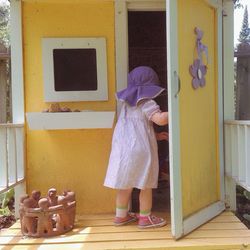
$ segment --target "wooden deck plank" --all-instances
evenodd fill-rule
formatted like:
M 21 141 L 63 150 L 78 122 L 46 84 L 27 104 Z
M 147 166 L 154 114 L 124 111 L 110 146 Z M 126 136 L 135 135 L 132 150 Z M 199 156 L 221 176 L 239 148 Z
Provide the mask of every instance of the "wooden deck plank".
M 194 238 L 192 239 L 205 238 L 229 238 L 242 237 L 240 238 L 249 237 L 250 240 L 250 231 L 248 230 L 243 229 L 236 230 L 233 229 L 229 230 L 196 230 L 185 237 L 185 239 Z
M 92 250 L 131 249 L 141 249 L 154 250 L 158 249 L 173 250 L 199 250 L 208 250 L 212 249 L 216 250 L 235 249 L 239 250 L 242 249 L 250 249 L 250 241 L 243 238 L 232 239 L 224 238 L 210 240 L 208 239 L 187 240 L 183 239 L 178 241 L 170 240 L 162 240 L 152 241 L 153 240 L 138 241 L 111 242 L 85 243 L 81 243 L 59 244 L 51 244 L 35 245 L 37 244 L 29 245 L 30 244 L 25 245 L 9 246 L 0 246 L 0 250 L 19 249 L 23 249 L 30 250 L 37 249 L 42 250 L 53 249 L 55 250 L 60 249 L 81 249 Z
M 83 234 L 75 234 L 69 235 L 69 234 L 61 236 L 49 238 L 32 238 L 12 237 L 6 236 L 0 238 L 0 244 L 40 244 L 63 243 L 74 243 L 87 242 L 85 243 L 96 242 L 128 241 L 157 240 L 165 240 L 167 239 L 172 240 L 172 236 L 169 230 L 164 232 L 160 231 L 146 231 L 134 232 L 119 232 L 115 233 L 93 234 L 88 234 L 87 232 Z M 239 238 L 245 239 L 250 241 L 250 232 L 247 230 L 226 230 L 228 231 L 217 230 L 201 231 L 197 230 L 192 233 L 186 236 L 184 240 L 193 239 L 205 239 L 226 238 L 230 239 Z
M 76 227 L 84 225 L 86 227 L 104 226 L 113 226 L 113 218 L 108 219 L 104 218 L 106 219 L 96 219 L 98 220 L 90 219 L 82 219 L 75 222 L 75 225 Z M 12 229 L 19 229 L 21 228 L 20 223 L 19 221 L 10 227 L 10 231 Z M 170 224 L 170 219 L 168 219 L 165 215 L 164 219 L 166 219 L 168 224 Z
M 207 223 L 201 226 L 198 230 L 212 230 L 217 229 L 226 230 L 235 229 L 233 230 L 242 229 L 247 229 L 247 228 L 244 224 L 240 222 L 228 223 L 223 223 L 216 222 L 212 223 Z
M 83 226 L 78 228 L 75 227 L 71 232 L 67 233 L 67 235 L 76 234 L 91 234 L 110 233 L 121 233 L 121 231 L 124 232 L 142 232 L 145 230 L 137 228 L 136 224 L 131 224 L 121 228 L 112 226 L 91 227 L 87 227 Z M 22 237 L 22 235 L 20 229 L 14 229 L 10 230 L 2 230 L 2 232 L 0 232 L 0 237 L 3 236 L 17 236 Z M 163 231 L 161 232 L 171 231 L 171 225 L 167 225 L 167 226 L 156 229 L 148 229 L 147 232 L 151 232 L 151 231 L 155 232 L 157 230 L 158 232 Z
M 37 243 L 35 244 L 54 243 L 69 243 L 74 242 L 72 243 L 85 242 L 95 242 L 102 241 L 100 242 L 111 241 L 122 241 L 136 240 L 159 239 L 172 239 L 172 236 L 170 230 L 166 230 L 164 231 L 156 229 L 150 230 L 137 230 L 130 232 L 126 232 L 122 229 L 116 232 L 98 233 L 90 233 L 93 229 L 89 227 L 81 231 L 81 233 L 77 232 L 76 233 L 72 232 L 67 233 L 67 234 L 55 237 L 45 238 L 30 238 L 16 237 L 6 236 L 0 237 L 0 244 L 5 244 L 9 243 L 13 240 L 21 244 L 30 244 Z
M 232 215 L 231 216 L 229 215 L 224 216 L 223 214 L 221 215 L 220 215 L 211 220 L 210 223 L 214 223 L 214 222 L 218 223 L 216 222 L 225 223 L 240 222 L 240 221 L 236 216 Z
M 92 227 L 90 231 L 88 231 L 89 234 L 94 233 L 114 233 L 122 231 L 125 232 L 132 232 L 143 231 L 143 229 L 139 229 L 137 228 L 135 223 L 134 223 L 121 228 L 120 227 L 108 226 L 104 226 Z M 199 231 L 203 230 L 231 230 L 248 229 L 245 225 L 240 222 L 237 222 L 233 223 L 208 223 L 202 226 L 198 229 Z M 17 236 L 22 237 L 22 232 L 21 234 L 20 228 L 12 228 L 11 230 L 9 229 L 3 229 L 0 233 L 0 237 L 3 236 Z M 89 227 L 87 227 L 83 224 L 79 224 L 78 226 L 75 226 L 71 233 L 74 234 L 78 233 L 79 234 L 85 234 Z M 171 230 L 171 226 L 169 223 L 167 226 L 162 228 L 158 228 L 157 231 L 169 231 Z M 156 229 L 149 229 L 146 231 L 151 231 Z
M 94 214 L 90 215 L 84 214 L 82 215 L 77 215 L 76 217 L 76 221 L 89 220 L 111 220 L 111 222 L 114 218 L 114 214 Z M 166 218 L 170 218 L 170 213 L 160 212 L 152 212 L 158 216 L 160 216 Z
M 9 229 L 0 231 L 0 249 L 6 250 L 11 249 L 43 249 L 83 249 L 90 250 L 109 249 L 155 249 L 183 249 L 187 250 L 200 249 L 218 249 L 250 249 L 250 231 L 231 213 L 227 212 L 220 215 L 191 233 L 183 239 L 176 241 L 171 236 L 170 224 L 162 228 L 145 230 L 138 229 L 136 223 L 130 225 L 119 227 L 113 226 L 113 215 L 105 215 L 83 216 L 76 222 L 74 230 L 63 236 L 48 238 L 40 238 L 36 239 L 28 238 L 23 238 L 20 232 L 20 223 L 17 223 Z M 168 218 L 169 216 L 164 217 Z

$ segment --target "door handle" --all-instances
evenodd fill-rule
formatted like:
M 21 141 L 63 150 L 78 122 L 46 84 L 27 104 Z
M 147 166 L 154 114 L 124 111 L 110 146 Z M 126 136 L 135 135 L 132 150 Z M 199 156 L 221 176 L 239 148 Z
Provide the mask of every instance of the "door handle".
M 176 99 L 178 97 L 181 89 L 181 82 L 180 77 L 179 77 L 177 72 L 175 70 L 174 73 L 175 78 L 177 78 L 178 82 L 178 88 L 176 94 L 174 95 Z

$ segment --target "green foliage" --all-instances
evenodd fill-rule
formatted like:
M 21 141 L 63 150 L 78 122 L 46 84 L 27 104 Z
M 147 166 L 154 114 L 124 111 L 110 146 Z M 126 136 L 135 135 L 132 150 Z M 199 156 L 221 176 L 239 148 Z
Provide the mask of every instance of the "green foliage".
M 7 205 L 5 208 L 0 208 L 0 216 L 8 216 L 13 214 L 9 209 Z
M 234 4 L 234 8 L 240 8 L 244 6 L 239 2 L 242 0 L 233 0 Z
M 2 43 L 7 47 L 11 46 L 10 45 L 10 36 L 9 32 L 10 28 L 9 22 L 10 18 L 10 8 L 9 4 L 4 4 L 0 5 L 0 42 Z
M 243 217 L 245 219 L 248 221 L 250 221 L 250 215 L 248 214 L 244 214 Z
M 250 192 L 246 190 L 245 189 L 243 193 L 245 197 L 249 200 L 250 200 Z
M 0 211 L 0 215 L 10 215 L 12 214 L 10 210 L 9 209 L 8 204 L 10 200 L 14 197 L 14 188 L 9 189 L 7 192 L 6 192 L 0 195 L 0 200 L 1 206 Z
M 247 7 L 246 5 L 244 12 L 243 22 L 242 23 L 242 27 L 240 32 L 238 41 L 241 43 L 250 43 L 250 32 L 248 18 L 248 12 Z

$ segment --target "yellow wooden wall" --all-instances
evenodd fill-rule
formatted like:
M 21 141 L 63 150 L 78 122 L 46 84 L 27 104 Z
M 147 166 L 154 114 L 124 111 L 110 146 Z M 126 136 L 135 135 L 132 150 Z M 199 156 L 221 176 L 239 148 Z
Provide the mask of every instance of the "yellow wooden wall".
M 26 131 L 27 135 L 27 187 L 29 192 L 35 189 L 40 189 L 45 196 L 48 188 L 55 187 L 60 192 L 64 189 L 71 189 L 76 192 L 77 202 L 77 213 L 96 213 L 112 211 L 114 207 L 114 192 L 102 186 L 108 161 L 109 154 L 112 136 L 112 129 L 80 130 L 38 131 L 30 131 L 27 127 Z M 41 38 L 46 37 L 105 37 L 107 42 L 108 83 L 109 93 L 109 100 L 101 102 L 88 102 L 62 103 L 62 106 L 67 106 L 73 109 L 102 110 L 115 110 L 116 106 L 114 97 L 115 89 L 114 19 L 114 5 L 113 1 L 104 0 L 67 0 L 59 1 L 55 0 L 43 1 L 34 1 L 28 0 L 22 2 L 23 24 L 24 64 L 25 94 L 25 112 L 40 112 L 49 105 L 44 102 L 43 88 Z
M 217 66 L 217 29 L 216 10 L 207 4 L 207 1 L 201 0 L 178 0 L 178 16 L 179 69 L 181 82 L 180 101 L 180 125 L 181 139 L 180 143 L 181 153 L 182 190 L 183 214 L 186 217 L 214 202 L 219 199 L 219 176 L 218 172 L 219 166 L 218 157 L 218 115 Z M 195 38 L 194 27 L 198 27 L 204 31 L 202 42 L 208 46 L 209 56 L 209 61 L 208 70 L 206 76 L 206 86 L 203 88 L 193 89 L 191 84 L 192 78 L 187 67 L 193 63 L 194 58 L 198 58 L 195 52 Z

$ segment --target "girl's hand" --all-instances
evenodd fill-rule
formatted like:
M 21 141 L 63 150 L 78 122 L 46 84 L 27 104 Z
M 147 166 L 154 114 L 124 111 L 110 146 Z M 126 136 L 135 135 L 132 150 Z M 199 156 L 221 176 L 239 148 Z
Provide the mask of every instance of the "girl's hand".
M 159 132 L 161 133 L 156 133 L 156 137 L 157 141 L 161 141 L 164 140 L 168 141 L 169 137 L 169 136 L 168 132 Z
M 151 118 L 151 122 L 152 121 L 158 125 L 161 126 L 167 125 L 168 123 L 168 112 L 158 112 L 154 114 L 153 114 Z

